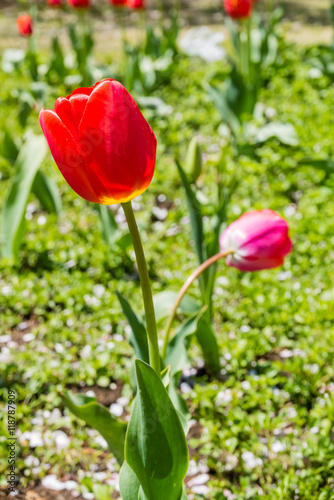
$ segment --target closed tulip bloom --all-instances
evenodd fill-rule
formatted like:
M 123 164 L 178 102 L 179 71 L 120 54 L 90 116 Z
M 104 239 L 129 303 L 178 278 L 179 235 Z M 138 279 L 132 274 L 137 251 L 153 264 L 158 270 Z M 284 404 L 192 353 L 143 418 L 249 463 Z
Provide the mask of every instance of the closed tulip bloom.
M 127 0 L 127 6 L 131 9 L 145 9 L 146 6 L 145 1 L 146 0 Z
M 127 202 L 144 192 L 151 182 L 154 173 L 156 154 L 156 139 L 154 133 L 142 114 L 133 98 L 119 82 L 111 79 L 106 79 L 89 88 L 79 88 L 66 98 L 57 98 L 54 110 L 42 110 L 40 114 L 40 123 L 54 159 L 65 179 L 75 192 L 88 201 L 107 205 Z
M 231 17 L 235 19 L 240 19 L 249 17 L 251 15 L 252 9 L 253 0 L 223 0 L 226 13 Z
M 267 209 L 259 211 L 253 211 L 246 213 L 228 227 L 220 236 L 220 248 L 221 252 L 232 251 L 226 258 L 227 265 L 237 268 L 242 271 L 254 271 L 278 267 L 283 264 L 285 256 L 290 253 L 292 247 L 292 243 L 289 237 L 289 229 L 286 221 L 272 210 Z
M 90 7 L 91 3 L 91 0 L 67 0 L 68 5 L 75 8 L 86 8 Z
M 47 4 L 52 7 L 61 7 L 62 5 L 62 0 L 47 0 Z
M 17 27 L 18 31 L 21 36 L 31 36 L 33 33 L 33 22 L 31 17 L 29 14 L 25 14 L 20 16 L 17 18 Z
M 111 5 L 116 6 L 122 6 L 126 4 L 126 0 L 109 0 Z

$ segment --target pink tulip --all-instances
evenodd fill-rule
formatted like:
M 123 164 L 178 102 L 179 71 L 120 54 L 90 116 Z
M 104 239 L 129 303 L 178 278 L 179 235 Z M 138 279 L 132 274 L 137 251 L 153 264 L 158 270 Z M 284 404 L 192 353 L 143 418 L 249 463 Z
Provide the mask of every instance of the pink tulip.
M 285 256 L 290 253 L 292 247 L 292 243 L 288 235 L 289 229 L 286 221 L 272 210 L 267 209 L 259 211 L 253 211 L 246 213 L 228 227 L 220 236 L 220 249 L 222 253 L 232 249 L 232 253 L 227 256 L 226 261 L 227 265 L 237 268 L 242 271 L 254 271 L 278 267 L 283 264 Z

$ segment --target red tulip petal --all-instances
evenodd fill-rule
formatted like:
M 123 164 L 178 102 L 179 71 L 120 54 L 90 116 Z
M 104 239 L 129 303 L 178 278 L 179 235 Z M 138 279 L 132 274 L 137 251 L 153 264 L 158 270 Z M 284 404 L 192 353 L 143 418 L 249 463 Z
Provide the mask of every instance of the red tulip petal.
M 91 183 L 94 175 L 104 187 L 99 194 L 100 202 L 107 204 L 128 201 L 143 192 L 151 182 L 154 171 L 156 151 L 156 139 L 152 130 L 141 113 L 135 101 L 121 84 L 112 80 L 104 80 L 94 88 L 89 98 L 79 130 L 79 150 L 86 160 Z
M 97 203 L 99 200 L 92 188 L 87 176 L 87 168 L 84 160 L 81 156 L 72 135 L 55 112 L 50 110 L 42 110 L 40 114 L 40 123 L 44 134 L 46 138 L 53 157 L 57 165 L 65 179 L 71 187 L 78 195 L 91 202 Z
M 71 93 L 73 94 L 68 95 L 67 97 L 69 100 L 71 96 L 78 94 L 84 94 L 89 96 L 94 88 L 96 86 L 91 86 L 93 87 L 81 87 L 76 89 Z
M 69 101 L 72 107 L 73 113 L 76 120 L 78 130 L 84 113 L 88 100 L 88 95 L 82 94 L 75 94 L 70 97 Z
M 55 111 L 58 116 L 65 126 L 70 132 L 75 140 L 77 140 L 78 132 L 78 126 L 77 121 L 73 113 L 72 107 L 70 101 L 66 98 L 59 97 L 55 104 Z

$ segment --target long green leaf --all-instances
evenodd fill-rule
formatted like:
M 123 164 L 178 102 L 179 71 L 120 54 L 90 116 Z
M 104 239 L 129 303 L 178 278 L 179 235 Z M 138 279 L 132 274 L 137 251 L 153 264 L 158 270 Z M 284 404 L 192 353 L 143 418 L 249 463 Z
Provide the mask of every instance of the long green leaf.
M 180 500 L 183 493 L 183 481 L 187 472 L 189 459 L 187 445 L 184 432 L 178 415 L 161 380 L 152 368 L 141 360 L 136 360 L 136 370 L 138 391 L 128 428 L 126 439 L 125 452 L 126 461 L 135 472 L 141 484 L 143 490 L 148 500 Z
M 298 162 L 299 167 L 300 166 L 304 165 L 306 166 L 310 166 L 318 169 L 323 170 L 329 174 L 334 172 L 334 160 L 329 158 L 324 159 L 320 159 L 304 158 Z
M 132 332 L 129 341 L 135 352 L 136 357 L 148 363 L 149 361 L 149 356 L 147 334 L 146 329 L 144 325 L 140 320 L 131 307 L 129 303 L 121 293 L 117 292 L 116 293 L 121 305 L 123 313 L 127 319 L 130 325 Z
M 102 227 L 102 231 L 103 237 L 105 241 L 109 246 L 113 246 L 115 242 L 117 236 L 118 230 L 118 226 L 115 220 L 115 218 L 109 207 L 104 205 L 96 204 L 96 208 L 99 214 L 101 222 Z
M 169 343 L 166 354 L 165 362 L 165 366 L 171 365 L 171 376 L 173 376 L 177 373 L 179 373 L 190 364 L 188 353 L 188 349 L 192 338 L 197 331 L 199 321 L 206 310 L 205 306 L 200 312 L 200 313 L 193 316 L 183 323 L 175 335 Z
M 190 414 L 186 403 L 182 397 L 178 389 L 178 385 L 182 371 L 187 367 L 190 366 L 190 360 L 188 354 L 188 350 L 192 339 L 197 333 L 198 325 L 202 317 L 206 310 L 205 306 L 199 313 L 193 316 L 183 323 L 169 344 L 167 350 L 165 361 L 165 365 L 170 367 L 168 391 L 170 397 L 179 414 L 186 435 L 188 431 L 188 423 L 190 418 Z
M 184 171 L 179 162 L 176 159 L 176 165 L 178 169 L 186 194 L 187 202 L 189 213 L 192 231 L 198 260 L 200 264 L 204 262 L 206 258 L 205 252 L 203 246 L 204 239 L 203 224 L 202 218 L 201 209 L 200 205 Z
M 6 258 L 17 258 L 22 238 L 25 218 L 25 212 L 28 199 L 36 174 L 47 152 L 47 146 L 44 137 L 31 135 L 21 149 L 15 164 L 16 170 L 9 192 L 4 205 L 2 221 L 2 256 Z
M 3 131 L 3 138 L 1 146 L 1 155 L 5 158 L 12 164 L 14 164 L 18 156 L 19 152 L 19 148 L 14 138 L 7 128 L 5 127 Z
M 207 366 L 215 373 L 219 372 L 220 368 L 219 349 L 214 331 L 208 314 L 204 314 L 200 319 L 197 326 L 196 334 L 197 340 L 201 347 Z
M 153 299 L 156 316 L 156 321 L 158 322 L 167 317 L 168 317 L 176 300 L 177 296 L 177 292 L 167 290 L 154 295 Z M 201 306 L 192 298 L 186 295 L 182 300 L 178 310 L 184 314 L 194 314 L 199 310 Z
M 124 461 L 120 473 L 119 480 L 120 492 L 123 500 L 138 500 L 139 496 L 140 483 L 135 473 L 127 463 L 128 462 Z
M 74 415 L 83 420 L 90 426 L 100 432 L 100 433 L 107 442 L 110 450 L 114 455 L 118 462 L 122 465 L 124 458 L 124 447 L 127 424 L 118 420 L 103 406 L 99 404 L 95 398 L 79 394 L 73 394 L 69 392 L 65 392 L 61 396 L 64 403 L 71 411 Z
M 57 185 L 47 176 L 41 171 L 37 171 L 35 178 L 33 183 L 32 190 L 35 195 L 39 200 L 42 206 L 47 212 L 52 213 L 59 214 L 61 210 L 62 206 L 61 198 L 59 192 Z

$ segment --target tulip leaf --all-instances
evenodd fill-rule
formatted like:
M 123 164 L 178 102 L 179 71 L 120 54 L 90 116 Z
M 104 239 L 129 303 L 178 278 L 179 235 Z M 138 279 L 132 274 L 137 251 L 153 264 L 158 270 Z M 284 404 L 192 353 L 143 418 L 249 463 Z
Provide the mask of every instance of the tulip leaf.
M 57 186 L 52 180 L 41 171 L 37 171 L 35 178 L 33 183 L 32 190 L 35 195 L 39 200 L 42 206 L 47 212 L 52 213 L 59 214 L 62 206 L 61 199 Z
M 5 158 L 13 165 L 15 162 L 19 153 L 19 148 L 15 140 L 9 130 L 5 127 L 3 131 L 3 138 L 1 146 L 1 155 Z
M 114 455 L 118 462 L 122 465 L 124 458 L 124 447 L 127 424 L 118 420 L 103 406 L 99 404 L 95 398 L 80 394 L 73 394 L 67 391 L 61 395 L 62 399 L 64 403 L 74 415 L 83 420 L 90 426 L 99 431 L 107 442 L 110 450 Z
M 170 313 L 175 303 L 177 296 L 177 292 L 171 291 L 164 291 L 154 295 L 153 299 L 156 316 L 156 321 L 158 322 L 167 317 Z M 192 314 L 198 311 L 201 306 L 192 298 L 186 295 L 182 300 L 179 309 L 183 314 Z
M 101 222 L 102 227 L 102 231 L 103 237 L 106 243 L 111 247 L 115 242 L 118 231 L 118 226 L 116 222 L 113 214 L 108 206 L 104 205 L 96 204 L 95 207 L 99 214 Z
M 168 388 L 169 395 L 173 403 L 179 414 L 185 433 L 188 433 L 188 422 L 190 418 L 188 407 L 181 395 L 178 389 L 178 385 L 182 371 L 190 365 L 190 360 L 188 354 L 188 350 L 193 337 L 197 334 L 198 326 L 207 308 L 203 307 L 199 313 L 193 316 L 183 323 L 168 345 L 165 361 L 165 365 L 170 367 L 170 380 Z
M 152 368 L 142 361 L 136 359 L 136 373 L 138 390 L 126 437 L 125 452 L 126 461 L 134 471 L 148 500 L 180 500 L 183 494 L 182 485 L 187 471 L 189 459 L 186 438 L 179 417 L 161 380 Z
M 179 373 L 190 364 L 188 353 L 188 349 L 193 336 L 197 331 L 199 321 L 206 310 L 204 306 L 199 313 L 191 317 L 185 322 L 181 326 L 175 335 L 170 341 L 167 348 L 165 363 L 166 366 L 171 365 L 171 376 L 173 376 L 177 373 Z
M 141 486 L 139 492 L 138 500 L 148 500 Z
M 269 140 L 274 138 L 284 145 L 291 146 L 298 146 L 299 142 L 299 138 L 297 133 L 293 125 L 288 123 L 272 122 L 265 125 L 258 130 L 256 135 L 254 139 L 255 144 L 259 144 L 264 143 Z
M 149 356 L 147 334 L 146 329 L 144 325 L 140 320 L 131 307 L 129 303 L 121 293 L 115 292 L 120 302 L 122 309 L 123 313 L 127 319 L 130 325 L 132 332 L 129 341 L 135 352 L 136 357 L 148 363 L 149 361 Z
M 50 63 L 46 77 L 51 78 L 49 77 L 55 76 L 63 80 L 66 75 L 68 71 L 64 62 L 64 54 L 62 48 L 60 44 L 57 36 L 54 36 L 52 40 L 52 54 Z
M 190 184 L 186 174 L 181 166 L 176 159 L 176 165 L 178 169 L 186 194 L 191 226 L 197 255 L 199 263 L 203 263 L 206 259 L 205 251 L 203 247 L 204 236 L 201 209 L 200 205 L 192 188 Z
M 112 486 L 105 484 L 94 484 L 92 488 L 93 492 L 95 496 L 95 500 L 110 500 L 114 489 Z
M 28 200 L 36 174 L 47 152 L 47 145 L 43 136 L 30 135 L 20 151 L 15 164 L 16 171 L 11 184 L 4 206 L 2 217 L 2 256 L 5 258 L 17 258 L 23 234 L 26 207 Z
M 138 500 L 139 496 L 140 483 L 136 474 L 131 468 L 126 461 L 124 461 L 120 471 L 119 482 L 121 496 L 123 500 Z
M 215 373 L 219 372 L 220 368 L 219 349 L 214 331 L 208 314 L 206 314 L 198 321 L 196 333 L 197 340 L 203 352 L 204 357 L 208 367 Z
M 325 171 L 327 174 L 334 173 L 334 160 L 329 158 L 323 159 L 303 158 L 298 163 L 300 166 L 305 165 L 305 166 L 309 166 Z

